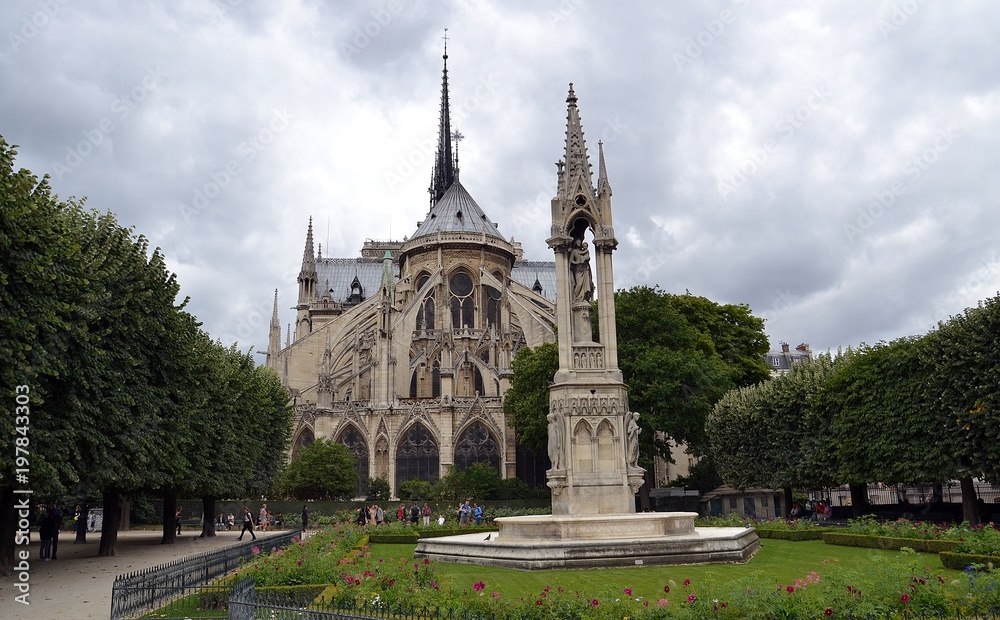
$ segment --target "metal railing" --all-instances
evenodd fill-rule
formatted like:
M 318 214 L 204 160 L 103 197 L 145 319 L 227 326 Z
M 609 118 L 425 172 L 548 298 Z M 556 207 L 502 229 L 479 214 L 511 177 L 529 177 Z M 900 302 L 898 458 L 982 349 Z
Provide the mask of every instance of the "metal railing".
M 229 620 L 253 620 L 257 618 L 266 618 L 270 620 L 382 620 L 386 619 L 401 620 L 492 620 L 491 616 L 474 615 L 468 612 L 434 607 L 405 606 L 381 604 L 377 601 L 367 601 L 340 603 L 330 601 L 306 599 L 294 600 L 287 595 L 255 590 L 253 579 L 248 577 L 234 584 L 228 603 Z
M 139 571 L 118 576 L 113 584 L 111 602 L 111 620 L 124 620 L 134 618 L 192 595 L 225 601 L 228 596 L 228 588 L 218 592 L 212 590 L 217 586 L 207 586 L 209 582 L 238 568 L 240 564 L 260 553 L 267 553 L 273 549 L 286 547 L 300 536 L 299 531 L 291 531 L 274 536 L 263 537 L 214 551 L 178 560 Z

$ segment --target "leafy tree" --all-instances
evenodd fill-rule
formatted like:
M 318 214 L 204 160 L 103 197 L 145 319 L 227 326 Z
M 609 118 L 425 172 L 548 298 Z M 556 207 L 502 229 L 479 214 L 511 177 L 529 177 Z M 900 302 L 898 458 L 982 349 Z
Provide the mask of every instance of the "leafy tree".
M 345 446 L 328 439 L 319 439 L 300 450 L 297 458 L 286 467 L 278 483 L 278 488 L 287 495 L 299 500 L 332 500 L 352 497 L 357 486 L 357 474 L 354 459 Z
M 436 486 L 427 481 L 416 478 L 398 483 L 398 497 L 404 501 L 408 500 L 413 501 L 427 501 L 434 498 L 437 492 Z
M 458 471 L 453 470 L 438 480 L 436 487 L 439 498 L 449 500 L 463 500 L 467 498 L 472 498 L 480 501 L 485 500 L 495 499 L 500 489 L 501 480 L 496 468 L 486 463 L 475 463 Z
M 648 469 L 654 454 L 670 460 L 670 440 L 687 444 L 691 453 L 704 454 L 707 448 L 704 426 L 705 418 L 725 392 L 734 385 L 732 377 L 737 374 L 716 350 L 710 330 L 700 329 L 687 318 L 686 313 L 693 313 L 691 300 L 679 301 L 678 297 L 653 288 L 642 286 L 615 293 L 619 364 L 629 391 L 630 408 L 640 413 L 641 439 L 643 443 L 641 464 Z M 697 305 L 708 307 L 711 302 L 706 301 Z
M 548 387 L 559 367 L 558 354 L 558 345 L 554 343 L 546 343 L 534 348 L 523 347 L 517 353 L 512 363 L 513 376 L 510 389 L 504 394 L 503 407 L 510 424 L 517 433 L 519 442 L 536 454 L 545 454 L 547 450 L 548 433 L 549 391 Z
M 1000 480 L 1000 296 L 995 296 L 938 325 L 938 329 L 928 335 L 926 362 L 930 367 L 934 403 L 941 416 L 934 436 L 952 448 L 955 460 L 953 464 L 962 486 L 964 519 L 976 525 L 980 520 L 973 478 L 982 477 L 995 482 Z
M 370 502 L 387 501 L 391 500 L 391 488 L 388 480 L 384 477 L 376 477 L 368 479 L 368 490 L 366 500 Z

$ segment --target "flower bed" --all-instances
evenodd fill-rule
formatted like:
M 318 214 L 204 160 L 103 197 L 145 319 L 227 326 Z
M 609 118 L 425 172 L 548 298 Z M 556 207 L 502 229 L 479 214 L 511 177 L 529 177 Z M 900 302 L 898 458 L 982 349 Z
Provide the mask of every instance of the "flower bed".
M 436 607 L 444 614 L 452 612 L 501 620 L 519 618 L 570 618 L 650 620 L 654 618 L 720 618 L 915 617 L 939 615 L 950 617 L 1000 610 L 1000 575 L 969 572 L 966 580 L 924 567 L 921 558 L 908 551 L 860 570 L 842 569 L 834 563 L 824 564 L 823 575 L 812 571 L 789 583 L 775 584 L 773 577 L 749 566 L 737 579 L 665 579 L 656 591 L 647 584 L 610 584 L 574 589 L 572 571 L 559 571 L 553 575 L 554 583 L 531 595 L 508 594 L 507 584 L 492 583 L 489 576 L 476 575 L 477 567 L 469 567 L 466 579 L 439 577 L 432 562 L 425 560 L 372 558 L 368 548 L 370 529 L 344 525 L 314 533 L 307 541 L 261 559 L 239 570 L 239 575 L 253 575 L 258 587 L 317 583 L 326 602 L 356 609 L 359 605 L 425 608 Z

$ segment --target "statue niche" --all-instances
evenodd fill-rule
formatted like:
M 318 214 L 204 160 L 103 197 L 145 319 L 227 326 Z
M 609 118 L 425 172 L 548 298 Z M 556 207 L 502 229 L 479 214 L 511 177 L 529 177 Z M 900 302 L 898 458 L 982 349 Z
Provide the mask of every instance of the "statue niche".
M 573 224 L 572 241 L 568 256 L 572 286 L 572 333 L 574 342 L 593 342 L 593 336 L 591 324 L 591 301 L 593 300 L 594 284 L 590 261 L 589 247 L 584 238 L 589 223 L 583 218 L 578 218 Z

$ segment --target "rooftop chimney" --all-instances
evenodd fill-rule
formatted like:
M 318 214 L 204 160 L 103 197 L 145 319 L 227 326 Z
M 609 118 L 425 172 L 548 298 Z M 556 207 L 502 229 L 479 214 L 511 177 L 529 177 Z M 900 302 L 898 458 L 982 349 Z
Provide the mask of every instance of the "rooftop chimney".
M 788 343 L 782 341 L 781 346 L 782 353 L 789 353 L 790 348 Z

